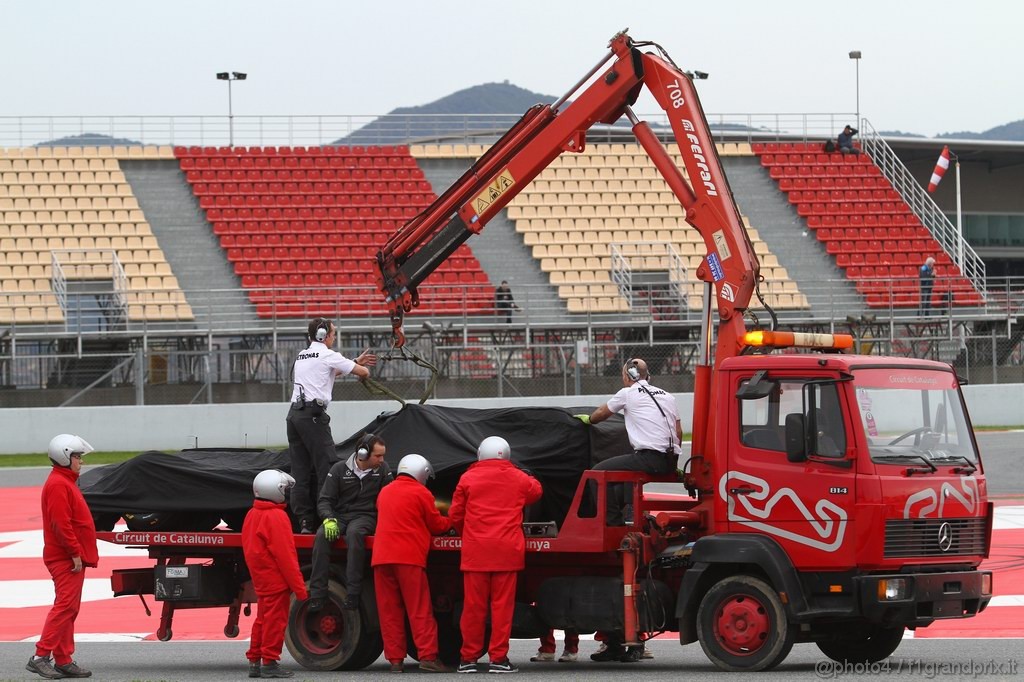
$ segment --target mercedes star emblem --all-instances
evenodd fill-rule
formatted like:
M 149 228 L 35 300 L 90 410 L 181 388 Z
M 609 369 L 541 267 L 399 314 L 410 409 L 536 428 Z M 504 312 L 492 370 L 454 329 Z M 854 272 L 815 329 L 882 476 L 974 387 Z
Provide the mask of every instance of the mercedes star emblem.
M 943 522 L 938 529 L 937 540 L 939 549 L 943 552 L 947 552 L 951 547 L 953 540 L 953 534 L 951 526 L 948 522 Z

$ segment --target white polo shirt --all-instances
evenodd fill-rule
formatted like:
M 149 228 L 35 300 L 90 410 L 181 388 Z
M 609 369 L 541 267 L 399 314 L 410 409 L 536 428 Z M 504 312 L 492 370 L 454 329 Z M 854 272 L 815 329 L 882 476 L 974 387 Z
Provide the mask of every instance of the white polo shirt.
M 354 361 L 329 348 L 321 342 L 313 341 L 308 348 L 299 353 L 294 364 L 294 386 L 291 401 L 294 402 L 300 399 L 300 385 L 306 401 L 322 400 L 326 406 L 331 400 L 334 381 L 337 376 L 350 374 L 356 365 Z
M 680 451 L 680 443 L 677 433 L 678 409 L 675 398 L 672 394 L 650 385 L 645 379 L 621 389 L 607 401 L 607 408 L 614 413 L 623 413 L 628 437 L 634 450 L 651 450 L 666 452 L 671 445 L 677 455 Z

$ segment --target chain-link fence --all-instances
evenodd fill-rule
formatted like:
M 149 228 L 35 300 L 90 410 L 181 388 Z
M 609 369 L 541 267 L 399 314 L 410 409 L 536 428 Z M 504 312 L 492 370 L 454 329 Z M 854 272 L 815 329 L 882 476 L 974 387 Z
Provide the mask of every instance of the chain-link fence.
M 441 327 L 426 326 L 411 336 L 402 352 L 387 347 L 385 333 L 343 332 L 337 350 L 353 358 L 368 347 L 377 351 L 380 360 L 372 375 L 376 384 L 407 401 L 426 399 L 610 394 L 621 386 L 621 367 L 629 358 L 643 358 L 648 363 L 656 385 L 674 392 L 691 392 L 698 351 L 696 326 L 577 327 L 552 329 L 530 329 L 512 324 L 479 332 L 452 323 Z M 0 406 L 192 404 L 243 402 L 280 402 L 290 399 L 293 358 L 308 344 L 303 336 L 294 333 L 238 336 L 215 335 L 109 339 L 78 337 L 24 341 L 14 344 L 0 338 Z M 953 364 L 960 376 L 971 383 L 1024 383 L 1024 353 L 1018 328 L 1007 320 L 969 321 L 948 317 L 901 324 L 864 315 L 846 320 L 789 327 L 802 330 L 852 333 L 858 353 L 932 359 Z M 335 399 L 366 400 L 382 397 L 352 379 L 337 382 Z

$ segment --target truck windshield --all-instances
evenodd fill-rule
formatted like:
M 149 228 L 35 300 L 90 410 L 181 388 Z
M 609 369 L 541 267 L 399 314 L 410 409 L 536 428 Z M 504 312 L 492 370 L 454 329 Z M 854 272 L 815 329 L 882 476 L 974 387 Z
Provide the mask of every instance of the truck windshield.
M 948 372 L 912 369 L 856 369 L 854 383 L 857 407 L 873 461 L 902 464 L 907 461 L 924 457 L 933 462 L 967 463 L 976 464 L 978 459 L 964 412 L 956 377 Z

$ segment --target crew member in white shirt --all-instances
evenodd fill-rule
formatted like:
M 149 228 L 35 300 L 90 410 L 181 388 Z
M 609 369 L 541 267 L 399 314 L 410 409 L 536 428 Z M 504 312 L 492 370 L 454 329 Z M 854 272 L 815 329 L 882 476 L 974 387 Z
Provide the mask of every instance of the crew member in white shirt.
M 377 357 L 366 350 L 353 361 L 332 349 L 336 336 L 336 326 L 327 318 L 316 318 L 309 323 L 308 330 L 309 347 L 298 354 L 294 367 L 294 386 L 290 409 L 286 418 L 287 432 L 291 461 L 291 475 L 296 479 L 291 494 L 291 506 L 300 523 L 300 533 L 314 533 L 319 523 L 316 511 L 316 504 L 320 489 L 333 463 L 334 445 L 327 408 L 331 400 L 334 382 L 338 376 L 351 374 L 363 380 L 371 375 L 368 367 L 376 365 Z
M 650 384 L 648 367 L 644 359 L 630 359 L 622 368 L 623 387 L 603 405 L 595 409 L 591 415 L 575 415 L 587 424 L 599 423 L 618 413 L 623 413 L 628 438 L 634 453 L 613 457 L 599 463 L 593 470 L 614 471 L 638 471 L 656 475 L 670 474 L 676 470 L 681 440 L 681 428 L 675 396 Z M 622 523 L 622 485 L 610 486 L 608 508 L 609 524 Z
M 634 453 L 613 457 L 599 463 L 593 470 L 616 471 L 638 471 L 656 475 L 670 474 L 676 470 L 681 446 L 681 427 L 676 400 L 672 394 L 649 383 L 649 368 L 644 360 L 636 358 L 626 362 L 622 369 L 623 388 L 590 415 L 574 415 L 586 424 L 600 423 L 617 413 L 623 413 L 628 438 Z M 653 658 L 642 646 L 624 646 L 622 632 L 604 632 L 602 649 L 591 655 L 591 659 L 600 662 L 616 660 L 624 662 L 636 662 L 644 658 Z M 623 505 L 623 484 L 610 484 L 608 488 L 607 507 L 607 524 L 612 525 L 624 524 Z

